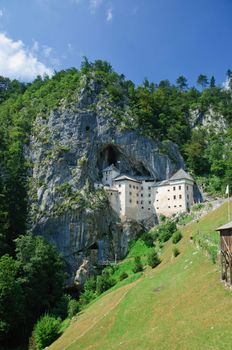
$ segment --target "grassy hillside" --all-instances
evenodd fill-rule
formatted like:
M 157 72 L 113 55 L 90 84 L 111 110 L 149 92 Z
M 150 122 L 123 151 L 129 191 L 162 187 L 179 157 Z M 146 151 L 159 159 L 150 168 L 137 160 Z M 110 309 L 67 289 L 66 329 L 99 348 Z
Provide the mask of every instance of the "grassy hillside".
M 162 262 L 155 270 L 147 269 L 142 277 L 132 283 L 108 293 L 94 303 L 76 318 L 62 336 L 48 349 L 57 350 L 97 349 L 101 350 L 120 349 L 192 349 L 230 349 L 232 342 L 232 331 L 231 327 L 232 315 L 232 293 L 221 284 L 220 279 L 219 266 L 212 263 L 210 259 L 201 251 L 197 250 L 194 244 L 190 242 L 189 237 L 197 232 L 206 234 L 227 221 L 227 203 L 209 214 L 196 223 L 190 224 L 183 229 L 184 238 L 177 244 L 181 254 L 176 258 L 172 258 L 172 242 L 167 243 L 162 256 Z

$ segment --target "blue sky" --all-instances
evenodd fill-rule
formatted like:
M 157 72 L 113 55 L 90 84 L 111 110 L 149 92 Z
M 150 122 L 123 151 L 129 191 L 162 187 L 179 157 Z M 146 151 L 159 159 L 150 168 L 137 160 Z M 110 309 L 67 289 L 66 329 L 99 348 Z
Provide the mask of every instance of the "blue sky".
M 222 83 L 225 79 L 225 74 L 228 68 L 232 68 L 232 47 L 231 43 L 232 33 L 232 0 L 226 0 L 0 0 L 0 75 L 28 81 L 37 75 L 71 67 L 79 67 L 83 55 L 87 56 L 90 60 L 101 59 L 109 61 L 117 71 L 138 84 L 146 77 L 151 81 L 158 82 L 162 79 L 168 79 L 173 83 L 181 73 L 188 78 L 190 84 L 194 84 L 198 75 L 203 72 L 209 76 L 214 74 L 218 83 Z

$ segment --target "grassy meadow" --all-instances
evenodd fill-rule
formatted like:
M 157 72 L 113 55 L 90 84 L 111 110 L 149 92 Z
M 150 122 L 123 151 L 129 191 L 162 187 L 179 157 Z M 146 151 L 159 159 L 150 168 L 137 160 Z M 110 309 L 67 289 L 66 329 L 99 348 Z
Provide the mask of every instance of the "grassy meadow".
M 218 263 L 214 265 L 203 249 L 198 249 L 189 236 L 200 235 L 206 235 L 212 232 L 219 226 L 227 222 L 227 203 L 219 208 L 205 216 L 197 222 L 192 223 L 181 229 L 184 238 L 177 244 L 180 254 L 175 259 L 172 255 L 173 244 L 169 241 L 165 244 L 162 254 L 162 262 L 156 269 L 147 268 L 142 275 L 138 275 L 137 279 L 132 275 L 99 298 L 77 316 L 59 339 L 48 348 L 51 350 L 74 350 L 81 349 L 108 350 L 115 349 L 138 350 L 187 349 L 191 350 L 198 349 L 232 349 L 232 294 L 220 281 L 220 269 Z M 127 270 L 126 264 L 131 264 L 133 249 L 130 255 L 120 268 Z M 134 250 L 134 254 L 144 249 L 137 245 Z M 218 239 L 213 232 L 214 240 Z

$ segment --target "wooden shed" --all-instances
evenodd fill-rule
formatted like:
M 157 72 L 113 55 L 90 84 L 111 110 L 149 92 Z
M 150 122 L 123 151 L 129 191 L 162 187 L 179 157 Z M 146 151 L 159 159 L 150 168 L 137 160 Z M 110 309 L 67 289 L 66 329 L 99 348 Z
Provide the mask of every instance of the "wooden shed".
M 220 244 L 221 264 L 221 274 L 222 280 L 224 280 L 231 285 L 232 285 L 232 222 L 230 222 L 216 229 L 216 231 L 220 231 Z

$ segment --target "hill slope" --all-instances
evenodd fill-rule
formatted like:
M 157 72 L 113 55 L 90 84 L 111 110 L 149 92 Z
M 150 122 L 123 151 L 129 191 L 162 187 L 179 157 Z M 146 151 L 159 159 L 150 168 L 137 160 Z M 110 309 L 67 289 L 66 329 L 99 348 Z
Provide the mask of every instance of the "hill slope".
M 66 349 L 102 349 L 134 349 L 229 349 L 232 341 L 231 322 L 232 316 L 230 311 L 232 306 L 231 294 L 220 282 L 219 265 L 213 265 L 209 259 L 190 242 L 189 237 L 193 232 L 211 230 L 226 222 L 227 204 L 224 204 L 218 209 L 208 214 L 198 222 L 187 226 L 183 229 L 184 237 L 179 244 L 180 254 L 176 259 L 171 258 L 172 245 L 168 243 L 164 252 L 162 264 L 153 271 L 148 269 L 142 278 L 133 283 L 106 295 L 91 306 L 77 318 L 66 331 L 50 348 L 51 350 Z

